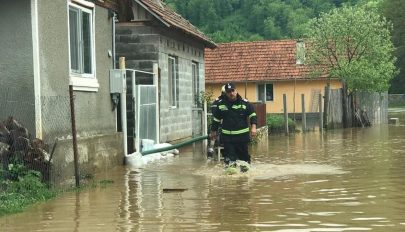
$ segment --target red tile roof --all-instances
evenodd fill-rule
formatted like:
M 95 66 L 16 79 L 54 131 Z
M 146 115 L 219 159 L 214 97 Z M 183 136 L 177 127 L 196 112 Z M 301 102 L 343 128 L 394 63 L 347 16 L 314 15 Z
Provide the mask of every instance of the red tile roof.
M 296 40 L 279 40 L 277 41 L 238 42 L 218 44 L 217 48 L 212 50 L 210 49 L 205 49 L 205 77 L 206 83 L 216 83 L 254 81 L 283 80 L 300 79 L 308 79 L 307 74 L 309 74 L 309 68 L 304 65 L 300 65 L 296 64 Z
M 139 4 L 145 7 L 150 11 L 154 13 L 158 18 L 160 20 L 170 27 L 173 27 L 180 30 L 184 33 L 188 34 L 204 42 L 208 48 L 215 48 L 217 45 L 188 21 L 181 16 L 175 12 L 163 2 L 158 3 L 158 0 L 134 0 Z

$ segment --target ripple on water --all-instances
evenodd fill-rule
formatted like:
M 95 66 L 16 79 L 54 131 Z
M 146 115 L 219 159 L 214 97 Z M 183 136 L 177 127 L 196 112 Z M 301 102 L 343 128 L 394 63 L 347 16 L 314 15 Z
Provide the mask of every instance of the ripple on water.
M 313 174 L 332 175 L 342 174 L 347 173 L 338 167 L 330 165 L 314 164 L 288 164 L 282 165 L 266 164 L 261 163 L 257 164 L 252 164 L 251 169 L 246 173 L 240 173 L 232 175 L 226 174 L 222 165 L 210 165 L 204 166 L 195 172 L 196 175 L 200 175 L 209 177 L 214 178 L 231 178 L 246 177 L 254 179 L 272 179 L 284 176 L 299 175 L 309 175 Z M 328 180 L 320 180 L 316 182 L 323 182 Z
M 302 228 L 305 227 L 309 227 L 309 225 L 305 224 L 297 224 L 278 222 L 276 223 L 269 222 L 265 223 L 261 223 L 251 224 L 248 225 L 257 228 L 281 228 L 276 230 L 272 230 L 270 231 L 279 232 L 315 232 L 313 231 L 322 232 L 330 232 L 351 231 L 369 231 L 373 228 L 363 227 L 347 227 L 347 225 L 343 224 L 330 224 L 326 223 L 324 224 L 320 224 L 317 226 L 322 226 L 324 227 L 320 227 Z M 289 229 L 282 229 L 283 227 L 287 228 Z

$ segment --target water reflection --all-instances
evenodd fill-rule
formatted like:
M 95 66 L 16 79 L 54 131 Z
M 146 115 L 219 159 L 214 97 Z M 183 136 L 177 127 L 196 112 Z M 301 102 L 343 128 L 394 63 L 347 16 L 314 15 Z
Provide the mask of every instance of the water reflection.
M 327 131 L 322 134 L 315 132 L 285 136 L 271 136 L 252 149 L 253 166 L 249 173 L 229 176 L 224 173 L 222 166 L 214 162 L 207 162 L 202 158 L 201 149 L 189 147 L 182 150 L 180 156 L 152 163 L 141 169 L 133 169 L 121 167 L 109 171 L 104 179 L 114 179 L 113 184 L 105 188 L 98 188 L 76 193 L 68 193 L 52 201 L 34 206 L 24 213 L 0 218 L 0 231 L 120 231 L 124 232 L 153 231 L 388 231 L 405 231 L 405 199 L 403 195 L 405 188 L 405 133 L 402 126 L 383 126 L 370 128 Z

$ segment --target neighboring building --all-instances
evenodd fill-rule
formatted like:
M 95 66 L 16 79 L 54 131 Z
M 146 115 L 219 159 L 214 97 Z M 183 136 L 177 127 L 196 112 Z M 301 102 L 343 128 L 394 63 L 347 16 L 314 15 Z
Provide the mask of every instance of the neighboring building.
M 305 65 L 305 46 L 304 42 L 298 42 L 294 40 L 280 40 L 278 41 L 240 42 L 219 44 L 217 48 L 213 50 L 206 49 L 206 90 L 214 92 L 214 96 L 219 96 L 222 85 L 228 82 L 233 82 L 236 84 L 239 94 L 252 102 L 266 102 L 266 113 L 283 113 L 283 94 L 287 95 L 287 109 L 289 113 L 301 113 L 301 94 L 305 95 L 306 107 L 305 105 L 306 112 L 316 112 L 318 109 L 319 93 L 323 94 L 326 85 L 328 81 L 327 78 L 318 78 L 314 79 L 309 77 L 309 69 Z M 337 80 L 330 80 L 331 89 L 341 88 L 341 83 Z
M 109 70 L 113 68 L 113 20 L 110 9 L 119 7 L 114 1 L 56 0 L 49 1 L 37 0 L 4 1 L 0 9 L 0 94 L 0 119 L 4 119 L 9 116 L 13 116 L 22 124 L 28 128 L 33 137 L 42 138 L 51 148 L 59 138 L 53 157 L 53 178 L 58 180 L 73 177 L 73 154 L 72 149 L 69 92 L 69 84 L 73 85 L 75 98 L 76 120 L 81 174 L 86 174 L 89 169 L 92 173 L 95 169 L 106 168 L 123 162 L 122 133 L 117 133 L 115 112 L 111 110 L 112 106 L 109 87 Z
M 201 124 L 193 116 L 193 109 L 198 107 L 196 99 L 204 89 L 205 77 L 204 48 L 215 48 L 216 44 L 207 37 L 189 22 L 176 13 L 163 3 L 158 0 L 122 0 L 118 15 L 119 21 L 116 28 L 116 39 L 117 57 L 125 57 L 127 69 L 131 69 L 149 72 L 153 72 L 153 64 L 158 64 L 159 73 L 157 86 L 158 92 L 159 124 L 159 142 L 169 142 L 192 137 L 197 124 Z M 128 106 L 128 130 L 130 139 L 130 133 L 136 129 L 132 109 Z M 150 76 L 140 74 L 136 84 L 155 84 Z M 131 149 L 131 141 L 127 141 L 130 151 Z M 129 96 L 132 91 L 128 90 Z

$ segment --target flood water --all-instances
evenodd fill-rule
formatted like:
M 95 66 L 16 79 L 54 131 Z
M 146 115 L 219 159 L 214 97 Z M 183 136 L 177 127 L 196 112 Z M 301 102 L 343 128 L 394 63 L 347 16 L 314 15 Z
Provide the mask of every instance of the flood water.
M 153 162 L 140 169 L 132 169 L 128 167 L 119 167 L 110 171 L 106 177 L 115 181 L 104 188 L 96 188 L 77 193 L 67 193 L 51 201 L 33 206 L 23 213 L 0 218 L 0 231 L 14 232 L 19 231 L 124 231 L 283 231 L 305 232 L 310 231 L 405 231 L 405 137 L 404 114 L 400 114 L 402 126 L 381 126 L 370 128 L 327 131 L 323 134 L 316 132 L 286 136 L 270 136 L 252 149 L 253 165 L 248 173 L 229 176 L 225 175 L 222 167 L 215 162 L 208 162 L 203 158 L 200 150 L 193 152 L 192 146 L 182 149 L 179 156 Z

